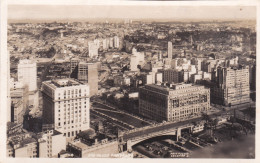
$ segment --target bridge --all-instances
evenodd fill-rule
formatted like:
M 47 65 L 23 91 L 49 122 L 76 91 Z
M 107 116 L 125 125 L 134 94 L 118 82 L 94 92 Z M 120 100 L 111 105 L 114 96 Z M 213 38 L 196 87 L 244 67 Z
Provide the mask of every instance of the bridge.
M 191 132 L 194 126 L 191 122 L 200 120 L 202 118 L 198 118 L 194 119 L 180 122 L 166 122 L 152 125 L 141 128 L 134 129 L 126 132 L 121 133 L 118 137 L 119 143 L 119 151 L 122 152 L 126 150 L 131 150 L 133 146 L 141 142 L 151 138 L 162 136 L 176 136 L 177 140 L 181 135 L 182 130 L 187 129 Z

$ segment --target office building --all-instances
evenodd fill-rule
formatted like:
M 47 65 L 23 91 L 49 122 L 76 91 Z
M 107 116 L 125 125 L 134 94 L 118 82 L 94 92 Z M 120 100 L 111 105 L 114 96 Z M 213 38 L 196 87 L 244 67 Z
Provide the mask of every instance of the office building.
M 98 52 L 99 46 L 96 41 L 96 43 L 94 42 L 88 42 L 88 46 L 89 56 L 90 58 L 97 57 L 98 56 Z
M 110 48 L 114 48 L 114 44 L 113 37 L 110 37 L 109 40 L 109 46 Z
M 108 43 L 107 39 L 103 39 L 102 42 L 103 51 L 104 50 L 106 50 L 110 47 L 108 46 L 107 45 L 107 41 Z
M 31 91 L 36 91 L 37 89 L 37 68 L 36 63 L 35 63 L 30 60 L 20 60 L 19 64 L 18 65 L 18 82 L 21 82 L 23 86 L 27 85 L 30 92 Z
M 134 47 L 132 50 L 132 54 L 133 54 L 130 58 L 130 70 L 133 71 L 138 71 L 138 67 L 137 67 L 138 65 L 142 66 L 144 63 L 144 53 L 142 52 L 137 52 L 137 51 Z
M 84 82 L 88 83 L 90 91 L 90 96 L 96 95 L 98 92 L 98 75 L 97 64 L 95 63 L 88 63 L 80 62 L 78 65 L 78 80 Z
M 115 48 L 119 48 L 120 46 L 120 41 L 118 36 L 114 36 L 114 46 Z
M 217 71 L 217 75 L 216 79 L 217 87 L 214 88 L 216 91 L 213 92 L 213 97 L 216 97 L 214 101 L 212 102 L 224 105 L 234 105 L 251 102 L 250 101 L 250 94 L 249 73 L 249 68 L 250 67 L 247 66 L 243 67 L 218 67 Z
M 24 140 L 13 141 L 11 144 L 12 147 L 14 152 L 13 156 L 16 158 L 36 158 L 37 156 L 37 141 L 33 138 L 27 137 L 29 138 L 22 139 Z
M 71 59 L 70 60 L 70 71 L 71 73 L 75 70 L 78 65 L 78 63 L 81 61 L 79 59 L 73 58 Z
M 184 82 L 183 75 L 183 71 L 180 71 L 172 69 L 165 69 L 167 70 L 162 70 L 163 78 L 163 82 L 174 83 L 179 83 Z
M 146 85 L 140 88 L 139 95 L 139 113 L 144 116 L 153 120 L 160 121 L 158 122 L 165 121 L 178 121 L 191 118 L 195 115 L 199 115 L 203 112 L 207 112 L 210 108 L 210 90 L 202 86 L 195 85 L 189 84 L 167 84 L 163 83 L 162 85 Z
M 66 150 L 66 138 L 62 133 L 55 130 L 47 130 L 47 131 L 40 133 L 36 136 L 38 141 L 38 157 L 43 158 L 57 158 L 59 153 L 63 150 Z
M 73 139 L 79 132 L 89 129 L 89 85 L 82 83 L 72 79 L 59 79 L 55 80 L 42 82 L 42 87 L 43 109 L 43 130 L 54 129 L 64 134 L 68 141 Z
M 96 95 L 98 91 L 98 63 L 91 63 L 81 62 L 77 59 L 71 59 L 71 73 L 70 77 L 76 79 L 85 83 L 88 83 L 90 88 L 90 96 Z
M 25 110 L 23 106 L 23 100 L 21 99 L 19 100 L 12 100 L 11 107 L 11 122 L 18 123 L 16 124 L 21 124 L 23 123 L 23 119 L 25 112 Z
M 172 55 L 173 51 L 172 42 L 169 41 L 168 44 L 168 58 L 171 59 L 172 59 L 172 57 L 173 53 Z

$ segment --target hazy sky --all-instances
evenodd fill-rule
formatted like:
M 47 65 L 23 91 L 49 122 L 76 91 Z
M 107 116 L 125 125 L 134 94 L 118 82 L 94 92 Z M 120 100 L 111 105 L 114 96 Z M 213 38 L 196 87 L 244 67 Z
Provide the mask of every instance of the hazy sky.
M 141 18 L 168 19 L 221 19 L 256 19 L 256 7 L 242 6 L 244 7 L 234 6 L 205 6 L 201 7 L 195 6 L 137 6 L 110 6 L 106 5 L 86 6 L 58 5 L 8 5 L 8 19 L 61 19 L 102 18 L 128 18 L 137 19 Z

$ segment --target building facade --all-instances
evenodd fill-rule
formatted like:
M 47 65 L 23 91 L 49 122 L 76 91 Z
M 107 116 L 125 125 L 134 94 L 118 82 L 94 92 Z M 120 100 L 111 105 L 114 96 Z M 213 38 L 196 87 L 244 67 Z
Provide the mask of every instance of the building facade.
M 87 82 L 89 86 L 90 92 L 90 96 L 96 95 L 98 92 L 98 75 L 97 64 L 93 63 L 88 63 L 80 62 L 78 65 L 78 80 L 83 82 Z
M 88 48 L 89 56 L 90 58 L 97 57 L 98 56 L 98 52 L 99 46 L 98 44 L 92 41 L 93 42 L 88 42 Z
M 18 82 L 21 82 L 23 86 L 27 85 L 29 89 L 29 91 L 33 91 L 37 90 L 37 68 L 36 63 L 35 63 L 30 60 L 20 60 L 19 64 L 18 65 Z
M 78 133 L 89 128 L 89 86 L 87 85 L 72 79 L 60 79 L 56 80 L 48 81 L 43 82 L 42 86 L 43 106 L 43 130 L 50 129 L 54 129 L 62 133 L 66 136 L 67 140 L 73 139 L 76 135 Z
M 224 105 L 234 105 L 251 102 L 250 101 L 250 93 L 249 72 L 249 68 L 250 67 L 247 66 L 243 67 L 218 67 L 217 72 L 216 81 L 217 85 L 215 93 L 217 94 L 213 95 L 214 96 L 224 96 L 218 99 L 224 99 L 221 101 L 214 101 L 212 102 Z
M 172 69 L 165 69 L 167 70 L 162 70 L 163 76 L 163 82 L 174 83 L 179 83 L 184 81 L 183 78 L 183 71 L 180 71 Z
M 172 50 L 173 46 L 172 48 L 172 42 L 169 41 L 168 44 L 168 58 L 171 59 L 172 59 L 172 58 L 173 48 Z
M 43 158 L 57 158 L 59 153 L 63 150 L 66 150 L 66 137 L 61 133 L 55 130 L 48 130 L 43 133 L 42 133 L 38 139 L 38 157 Z
M 140 88 L 139 97 L 139 113 L 144 116 L 157 121 L 178 121 L 188 119 L 193 116 L 202 112 L 207 112 L 210 108 L 210 90 L 202 86 L 195 85 L 189 84 L 165 84 L 160 85 L 147 85 Z

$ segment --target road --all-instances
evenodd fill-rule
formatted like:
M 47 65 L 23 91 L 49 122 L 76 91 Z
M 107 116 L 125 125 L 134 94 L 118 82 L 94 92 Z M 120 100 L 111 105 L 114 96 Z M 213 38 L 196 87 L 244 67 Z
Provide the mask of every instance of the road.
M 198 117 L 194 118 L 178 122 L 168 123 L 166 123 L 160 126 L 156 126 L 148 128 L 143 128 L 142 130 L 138 130 L 134 132 L 125 133 L 123 136 L 124 141 L 125 140 L 132 139 L 136 137 L 142 137 L 143 135 L 147 135 L 151 134 L 155 132 L 158 132 L 162 130 L 168 130 L 166 129 L 176 128 L 180 126 L 185 126 L 183 125 L 189 124 L 193 122 L 197 122 L 202 120 L 202 117 Z M 234 111 L 234 108 L 229 108 L 231 109 L 222 110 L 214 112 L 213 111 L 210 115 L 209 113 L 209 117 L 215 117 L 223 115 L 232 115 Z M 236 109 L 240 110 L 245 109 L 245 106 L 243 104 L 242 106 L 238 106 Z

